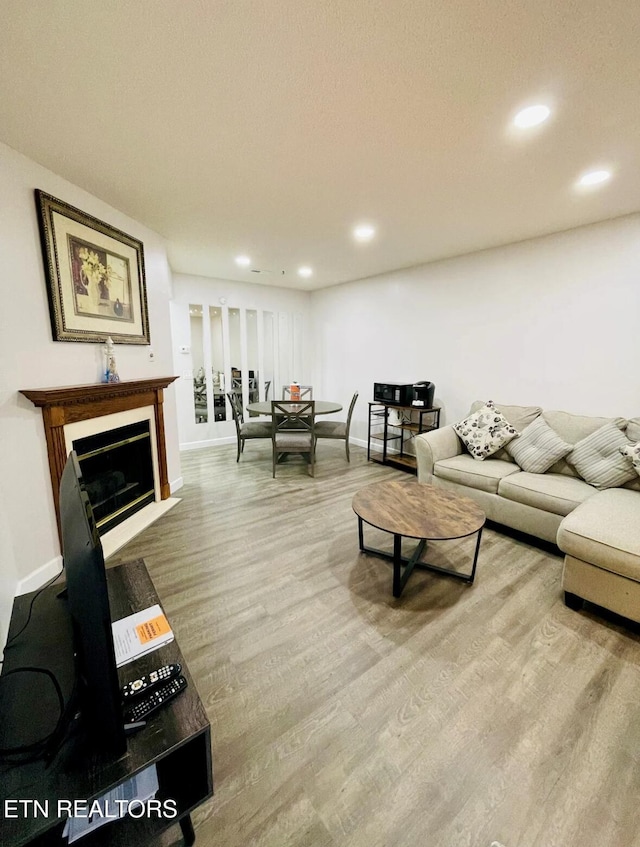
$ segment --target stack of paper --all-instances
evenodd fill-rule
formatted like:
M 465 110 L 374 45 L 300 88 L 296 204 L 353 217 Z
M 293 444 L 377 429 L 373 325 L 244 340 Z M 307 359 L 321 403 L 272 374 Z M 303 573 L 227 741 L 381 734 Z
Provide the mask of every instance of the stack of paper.
M 112 623 L 112 629 L 116 661 L 116 666 L 120 667 L 174 640 L 174 635 L 166 618 L 159 604 L 154 606 Z
M 71 843 L 112 820 L 116 820 L 128 814 L 128 807 L 136 801 L 136 814 L 140 806 L 155 796 L 159 787 L 156 765 L 151 765 L 143 771 L 125 781 L 90 804 L 80 801 L 81 806 L 78 810 L 78 815 L 67 819 L 62 835 Z

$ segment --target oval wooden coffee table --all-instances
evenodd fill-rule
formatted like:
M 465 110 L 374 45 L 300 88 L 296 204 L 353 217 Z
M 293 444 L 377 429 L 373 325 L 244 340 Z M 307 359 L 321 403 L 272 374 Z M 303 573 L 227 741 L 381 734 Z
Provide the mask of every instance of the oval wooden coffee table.
M 351 505 L 358 518 L 359 544 L 360 550 L 393 560 L 393 597 L 399 597 L 415 567 L 443 573 L 471 584 L 474 580 L 482 532 L 487 516 L 473 500 L 445 489 L 419 483 L 415 480 L 374 482 L 355 494 Z M 428 541 L 457 539 L 478 533 L 471 573 L 462 573 L 418 561 Z M 394 535 L 394 550 L 393 554 L 364 546 L 363 522 Z M 402 537 L 421 539 L 410 558 L 402 556 Z

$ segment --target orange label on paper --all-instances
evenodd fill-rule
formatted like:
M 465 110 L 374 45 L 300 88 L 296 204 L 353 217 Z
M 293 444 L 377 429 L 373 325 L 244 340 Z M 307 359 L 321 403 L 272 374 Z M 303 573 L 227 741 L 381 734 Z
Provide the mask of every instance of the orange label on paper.
M 145 644 L 171 631 L 167 619 L 163 614 L 157 617 L 136 627 L 136 632 L 141 644 Z

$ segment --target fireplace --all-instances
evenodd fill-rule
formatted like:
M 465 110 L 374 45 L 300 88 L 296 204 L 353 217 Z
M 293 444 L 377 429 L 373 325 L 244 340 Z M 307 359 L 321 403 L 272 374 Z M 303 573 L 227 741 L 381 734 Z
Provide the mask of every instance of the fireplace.
M 54 504 L 59 527 L 59 487 L 61 475 L 69 452 L 74 449 L 80 454 L 82 471 L 86 478 L 93 477 L 92 505 L 100 511 L 101 535 L 118 525 L 118 530 L 128 519 L 154 501 L 158 503 L 170 498 L 164 431 L 163 390 L 178 377 L 168 377 L 113 383 L 43 389 L 25 389 L 20 392 L 42 409 Z M 144 458 L 151 458 L 151 482 L 147 471 L 132 471 L 134 444 L 141 449 Z M 126 506 L 124 494 L 131 495 L 131 503 Z
M 121 523 L 133 514 L 155 500 L 154 475 L 149 420 L 139 422 L 82 438 L 73 441 L 73 448 L 77 454 L 84 482 L 93 510 L 99 532 L 102 535 Z

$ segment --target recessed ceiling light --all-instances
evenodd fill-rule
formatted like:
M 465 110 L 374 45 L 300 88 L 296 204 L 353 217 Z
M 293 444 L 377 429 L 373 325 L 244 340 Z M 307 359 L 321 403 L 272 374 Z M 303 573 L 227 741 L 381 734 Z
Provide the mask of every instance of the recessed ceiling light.
M 518 128 L 529 128 L 540 124 L 547 120 L 551 113 L 550 107 L 542 104 L 538 104 L 521 110 L 516 115 L 513 122 Z
M 302 266 L 298 268 L 298 275 L 302 277 L 306 278 L 310 277 L 313 273 L 313 269 L 307 266 Z
M 363 242 L 371 240 L 375 234 L 375 227 L 369 224 L 362 224 L 355 227 L 353 231 L 353 235 L 356 240 Z
M 244 267 L 249 266 L 252 260 L 247 256 L 241 255 L 236 257 L 235 261 L 238 266 Z
M 589 187 L 604 183 L 610 179 L 612 174 L 609 170 L 601 169 L 584 173 L 577 181 L 577 185 L 580 187 Z

